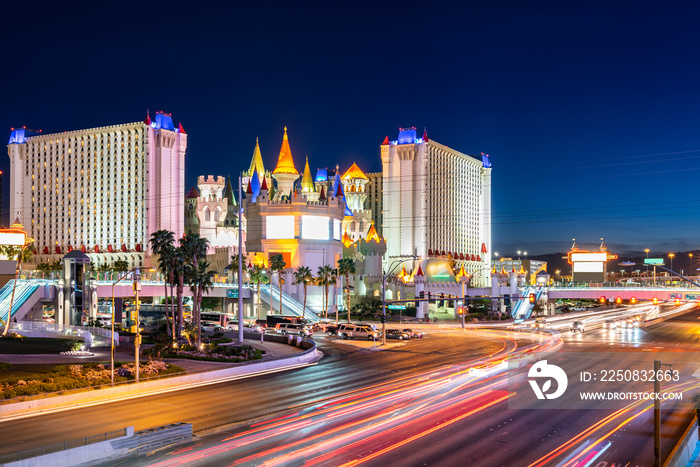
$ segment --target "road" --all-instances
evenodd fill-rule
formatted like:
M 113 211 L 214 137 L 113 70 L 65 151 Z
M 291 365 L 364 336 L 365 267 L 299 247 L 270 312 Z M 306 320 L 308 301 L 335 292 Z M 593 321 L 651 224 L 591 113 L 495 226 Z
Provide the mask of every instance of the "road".
M 318 343 L 327 356 L 315 367 L 190 390 L 4 423 L 3 428 L 12 447 L 39 443 L 50 437 L 62 440 L 134 424 L 137 430 L 179 421 L 192 422 L 198 434 L 213 433 L 188 444 L 116 461 L 109 465 L 259 465 L 297 465 L 301 463 L 321 465 L 473 465 L 477 466 L 572 465 L 612 442 L 597 461 L 643 466 L 653 465 L 650 403 L 624 403 L 617 410 L 591 409 L 532 410 L 508 408 L 512 393 L 531 391 L 521 370 L 519 378 L 505 378 L 501 351 L 522 352 L 529 343 L 550 334 L 536 333 L 515 338 L 510 334 L 457 330 L 431 334 L 424 339 L 395 344 L 391 350 L 371 351 L 320 338 Z M 601 370 L 620 358 L 653 360 L 659 352 L 674 351 L 689 363 L 698 362 L 700 314 L 696 312 L 644 329 L 613 333 L 602 330 L 563 336 L 563 358 L 571 352 L 584 356 L 573 363 L 574 371 Z M 691 412 L 688 405 L 664 402 L 662 451 L 666 456 L 686 426 Z M 492 365 L 472 372 L 465 362 L 491 354 Z M 697 383 L 684 373 L 686 387 Z M 558 348 L 555 338 L 549 348 Z M 561 463 L 572 454 L 571 463 Z

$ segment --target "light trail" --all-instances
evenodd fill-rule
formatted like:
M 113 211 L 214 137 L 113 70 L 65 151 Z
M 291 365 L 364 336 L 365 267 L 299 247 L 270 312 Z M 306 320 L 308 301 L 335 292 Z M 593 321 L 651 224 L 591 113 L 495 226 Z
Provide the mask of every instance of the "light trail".
M 173 453 L 154 465 L 163 466 L 219 462 L 231 465 L 262 465 L 271 466 L 295 464 L 317 465 L 321 464 L 345 462 L 353 465 L 372 459 L 399 448 L 411 440 L 421 438 L 508 399 L 506 371 L 510 359 L 526 357 L 539 352 L 558 350 L 563 343 L 559 333 L 544 333 L 533 337 L 536 342 L 519 348 L 511 333 L 491 330 L 479 330 L 470 334 L 500 339 L 501 343 L 498 349 L 481 358 L 459 365 L 454 365 L 404 378 L 388 383 L 372 385 L 361 390 L 350 391 L 331 398 L 320 399 L 314 404 L 277 418 L 251 425 L 249 429 L 226 438 L 214 446 L 198 448 L 193 451 Z M 357 453 L 362 453 L 362 458 L 357 460 Z

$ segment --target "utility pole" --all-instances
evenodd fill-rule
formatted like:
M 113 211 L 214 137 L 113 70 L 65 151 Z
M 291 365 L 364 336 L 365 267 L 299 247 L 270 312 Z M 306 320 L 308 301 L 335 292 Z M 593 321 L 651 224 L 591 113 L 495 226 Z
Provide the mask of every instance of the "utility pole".
M 135 345 L 135 372 L 136 370 L 135 378 L 137 383 L 139 382 L 140 362 L 139 363 L 141 341 L 140 324 L 139 310 L 140 306 L 139 299 L 139 292 L 141 288 L 140 279 L 140 270 L 135 268 L 134 273 L 134 280 L 133 287 L 135 295 L 136 317 L 136 334 L 134 343 Z
M 238 228 L 238 276 L 238 342 L 243 344 L 243 315 L 242 282 L 243 284 L 242 273 L 243 269 L 242 265 L 244 260 L 242 254 L 242 215 L 243 211 L 242 196 L 242 177 L 239 173 L 239 191 Z

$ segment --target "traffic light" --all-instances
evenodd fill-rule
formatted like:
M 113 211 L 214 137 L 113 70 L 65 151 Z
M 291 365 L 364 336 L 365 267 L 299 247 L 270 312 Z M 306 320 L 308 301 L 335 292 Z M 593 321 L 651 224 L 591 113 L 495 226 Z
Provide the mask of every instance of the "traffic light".
M 535 303 L 536 297 L 534 293 L 530 293 L 529 296 L 529 302 L 531 303 Z
M 621 304 L 622 302 L 622 301 L 621 297 L 617 297 L 615 300 L 616 305 L 617 304 Z
M 655 296 L 653 299 L 653 304 L 656 305 L 658 304 L 658 300 Z
M 386 321 L 386 317 L 383 315 L 381 315 L 380 318 L 380 323 L 384 324 Z
M 431 294 L 432 296 L 431 292 L 428 292 L 428 297 L 429 303 L 432 299 Z
M 604 296 L 602 296 L 599 298 L 599 302 L 602 304 L 604 304 L 606 300 L 606 297 Z
M 631 297 L 630 302 L 631 304 L 635 304 L 637 303 L 637 299 L 635 297 Z
M 679 306 L 680 304 L 680 299 L 678 298 L 676 298 L 675 301 L 676 306 Z
M 423 299 L 425 294 L 424 295 L 424 291 L 420 291 L 419 296 L 420 299 Z

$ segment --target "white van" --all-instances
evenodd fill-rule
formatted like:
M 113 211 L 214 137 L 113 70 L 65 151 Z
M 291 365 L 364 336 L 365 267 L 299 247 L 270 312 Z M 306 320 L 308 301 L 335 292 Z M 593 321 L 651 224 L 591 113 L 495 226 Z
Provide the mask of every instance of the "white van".
M 353 338 L 361 338 L 371 340 L 377 339 L 381 337 L 381 333 L 372 328 L 371 326 L 367 325 L 345 324 L 341 324 L 338 329 L 337 335 L 344 339 Z
M 302 337 L 312 336 L 313 330 L 308 326 L 300 324 L 286 323 L 278 323 L 275 327 L 275 331 L 280 334 L 285 335 L 298 335 Z

